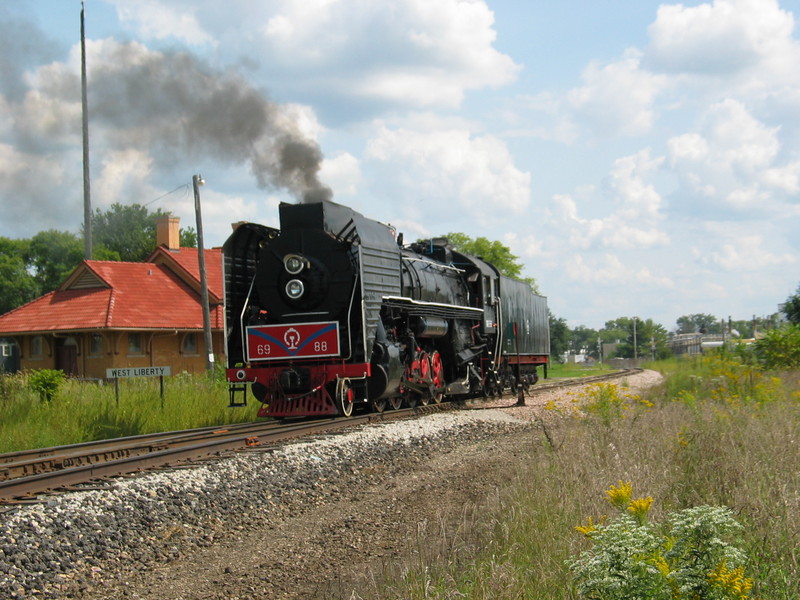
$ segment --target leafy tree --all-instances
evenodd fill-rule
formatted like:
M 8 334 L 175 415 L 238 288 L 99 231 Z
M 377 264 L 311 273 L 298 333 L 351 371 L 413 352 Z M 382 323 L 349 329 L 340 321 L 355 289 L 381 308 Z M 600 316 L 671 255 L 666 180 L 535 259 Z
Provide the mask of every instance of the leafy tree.
M 759 362 L 769 369 L 792 368 L 800 368 L 800 324 L 790 324 L 778 329 L 774 329 L 767 331 L 765 336 L 754 343 L 754 351 Z
M 631 358 L 635 355 L 640 358 L 650 357 L 663 358 L 670 356 L 668 344 L 668 333 L 662 325 L 656 323 L 651 319 L 635 319 L 635 338 L 634 334 L 634 318 L 622 317 L 606 323 L 605 328 L 617 334 L 620 341 L 615 354 L 622 358 Z
M 187 248 L 193 248 L 197 247 L 198 243 L 197 238 L 197 233 L 193 227 L 186 228 L 181 228 L 179 233 L 180 239 L 180 246 Z
M 0 236 L 0 315 L 36 298 L 40 293 L 39 285 L 27 268 L 25 257 L 29 244 L 29 240 L 16 240 Z
M 504 275 L 529 283 L 532 289 L 538 293 L 538 289 L 534 278 L 524 278 L 520 277 L 524 265 L 518 262 L 518 257 L 512 253 L 509 248 L 497 240 L 491 241 L 485 237 L 471 238 L 464 233 L 452 232 L 445 235 L 450 245 L 456 250 L 463 253 L 479 257 L 495 266 Z
M 106 253 L 107 258 L 126 261 L 144 261 L 156 247 L 156 220 L 169 214 L 159 209 L 154 212 L 149 212 L 146 207 L 136 204 L 126 206 L 115 202 L 108 211 L 96 210 L 93 220 L 93 239 L 97 248 L 97 253 Z M 180 231 L 180 244 L 186 247 L 197 247 L 196 231 L 190 227 Z
M 599 357 L 598 334 L 597 330 L 581 325 L 571 330 L 570 335 L 570 351 L 577 354 L 585 350 L 590 356 Z
M 790 323 L 797 325 L 800 324 L 800 284 L 795 293 L 788 297 L 782 308 L 782 311 L 786 316 Z
M 676 333 L 680 334 L 691 333 L 702 333 L 717 334 L 722 333 L 722 321 L 713 315 L 707 314 L 693 314 L 679 317 L 677 320 L 677 329 Z
M 47 293 L 57 288 L 74 268 L 81 263 L 84 257 L 84 245 L 82 239 L 70 232 L 51 229 L 38 233 L 31 239 L 26 255 L 28 268 L 33 271 L 35 278 L 39 285 L 40 293 Z
M 551 360 L 555 360 L 561 363 L 561 358 L 569 349 L 569 345 L 570 331 L 567 322 L 564 318 L 558 318 L 548 309 L 549 328 L 550 338 L 550 352 Z

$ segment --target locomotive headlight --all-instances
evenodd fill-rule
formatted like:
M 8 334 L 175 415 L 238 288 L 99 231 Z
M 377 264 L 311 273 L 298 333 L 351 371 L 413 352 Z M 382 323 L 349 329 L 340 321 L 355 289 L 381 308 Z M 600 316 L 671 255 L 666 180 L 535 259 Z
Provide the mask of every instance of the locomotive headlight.
M 293 300 L 299 299 L 303 295 L 305 288 L 303 282 L 298 279 L 292 279 L 287 283 L 285 287 L 285 291 L 288 297 Z
M 295 275 L 299 273 L 308 265 L 308 261 L 301 256 L 294 254 L 289 254 L 284 257 L 283 261 L 286 271 L 290 274 Z

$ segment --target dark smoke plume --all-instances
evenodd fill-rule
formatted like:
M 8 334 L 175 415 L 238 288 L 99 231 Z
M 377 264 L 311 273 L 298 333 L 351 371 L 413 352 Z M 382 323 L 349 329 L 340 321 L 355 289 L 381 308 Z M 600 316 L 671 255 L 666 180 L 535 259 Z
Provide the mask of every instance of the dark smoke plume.
M 148 51 L 136 44 L 114 46 L 111 56 L 106 56 L 101 64 L 90 68 L 89 103 L 92 122 L 107 124 L 115 146 L 157 148 L 161 160 L 169 163 L 179 157 L 210 157 L 231 164 L 248 163 L 261 188 L 279 187 L 286 189 L 301 200 L 330 198 L 333 192 L 319 181 L 318 175 L 323 157 L 318 144 L 302 135 L 297 124 L 284 107 L 271 101 L 237 74 L 215 72 L 196 58 L 186 53 L 160 53 Z

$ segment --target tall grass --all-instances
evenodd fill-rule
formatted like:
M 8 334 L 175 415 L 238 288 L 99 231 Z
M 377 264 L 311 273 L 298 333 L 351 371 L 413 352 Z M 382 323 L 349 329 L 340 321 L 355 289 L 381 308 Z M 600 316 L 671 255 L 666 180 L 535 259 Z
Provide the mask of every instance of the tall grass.
M 643 399 L 621 390 L 589 391 L 582 400 L 582 417 L 569 410 L 549 410 L 544 418 L 554 445 L 544 442 L 542 433 L 531 434 L 526 443 L 530 459 L 516 466 L 515 483 L 478 506 L 468 507 L 457 524 L 420 538 L 415 553 L 392 578 L 357 592 L 359 598 L 579 599 L 566 563 L 592 544 L 574 528 L 593 516 L 595 524 L 611 511 L 603 496 L 611 483 L 631 481 L 639 494 L 656 498 L 649 514 L 660 522 L 670 512 L 701 505 L 728 506 L 744 528 L 740 546 L 748 555 L 747 575 L 754 580 L 753 597 L 786 600 L 800 598 L 800 530 L 795 523 L 800 504 L 800 400 L 797 375 L 769 376 L 723 356 L 664 364 L 668 382 Z
M 118 401 L 114 385 L 67 380 L 61 385 L 51 401 L 43 400 L 28 384 L 28 375 L 24 374 L 0 376 L 0 452 L 54 446 L 147 433 L 211 426 L 254 420 L 258 407 L 256 402 L 250 402 L 246 408 L 229 409 L 227 385 L 219 375 L 197 375 L 181 374 L 164 379 L 164 396 L 162 402 L 158 378 L 120 379 Z

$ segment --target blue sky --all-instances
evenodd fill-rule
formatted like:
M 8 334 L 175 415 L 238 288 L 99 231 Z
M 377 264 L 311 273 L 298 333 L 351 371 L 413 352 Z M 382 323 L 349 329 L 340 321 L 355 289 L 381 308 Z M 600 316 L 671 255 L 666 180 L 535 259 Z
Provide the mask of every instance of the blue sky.
M 800 234 L 800 44 L 797 27 L 800 1 L 732 0 L 676 4 L 635 0 L 548 3 L 505 0 L 228 0 L 86 0 L 93 207 L 105 209 L 115 202 L 144 204 L 180 215 L 183 226 L 194 225 L 191 176 L 201 172 L 207 183 L 201 190 L 206 245 L 222 245 L 236 220 L 277 225 L 277 204 L 328 187 L 337 201 L 399 228 L 407 240 L 454 231 L 501 240 L 513 250 L 548 299 L 551 310 L 574 326 L 602 327 L 605 321 L 625 316 L 651 318 L 672 330 L 679 316 L 700 313 L 743 319 L 771 314 L 798 287 Z M 4 0 L 0 11 L 0 236 L 27 237 L 47 228 L 79 232 L 83 213 L 79 71 L 79 0 Z M 287 140 L 301 145 L 310 178 L 283 170 L 276 157 Z

